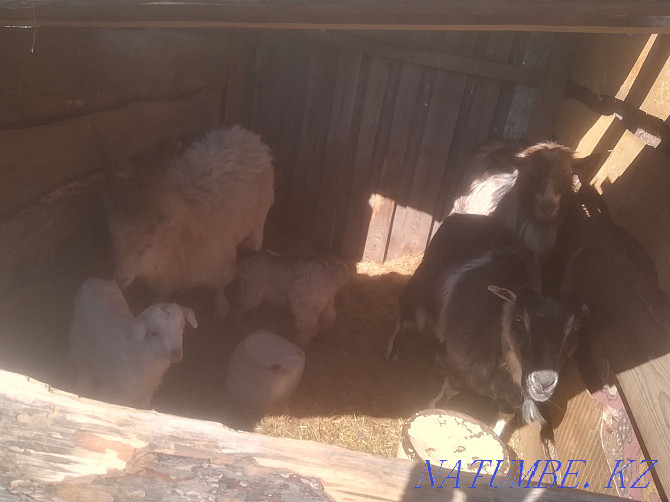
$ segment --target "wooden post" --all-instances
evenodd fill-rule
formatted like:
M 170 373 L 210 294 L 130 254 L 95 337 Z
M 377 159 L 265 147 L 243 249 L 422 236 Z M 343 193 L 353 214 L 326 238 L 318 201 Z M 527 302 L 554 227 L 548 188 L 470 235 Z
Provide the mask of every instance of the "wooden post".
M 24 376 L 0 370 L 0 497 L 4 500 L 95 500 L 140 499 L 174 501 L 187 499 L 202 500 L 245 500 L 310 501 L 420 501 L 466 500 L 473 502 L 493 500 L 518 501 L 541 499 L 545 502 L 576 500 L 587 502 L 607 502 L 621 499 L 590 494 L 576 489 L 534 488 L 492 489 L 487 478 L 480 478 L 472 489 L 473 474 L 460 473 L 459 488 L 453 488 L 454 479 L 447 479 L 443 488 L 431 487 L 425 464 L 370 455 L 312 442 L 267 437 L 255 434 L 236 432 L 219 424 L 100 403 L 57 390 Z M 431 474 L 440 483 L 446 474 L 438 475 L 436 468 Z

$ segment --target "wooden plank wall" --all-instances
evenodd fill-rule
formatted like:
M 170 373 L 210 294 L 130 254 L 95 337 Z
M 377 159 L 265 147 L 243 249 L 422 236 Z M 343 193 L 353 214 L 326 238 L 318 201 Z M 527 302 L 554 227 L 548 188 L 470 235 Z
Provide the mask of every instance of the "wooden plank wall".
M 448 210 L 462 177 L 460 167 L 475 145 L 490 138 L 523 138 L 532 119 L 538 124 L 534 136 L 549 136 L 550 120 L 541 120 L 548 111 L 551 118 L 557 113 L 556 85 L 546 90 L 544 68 L 549 66 L 549 53 L 561 54 L 567 36 L 547 33 L 402 32 L 324 33 L 267 31 L 262 34 L 258 49 L 256 105 L 252 122 L 275 152 L 278 175 L 276 202 L 271 214 L 271 223 L 287 234 L 306 238 L 321 251 L 336 252 L 348 258 L 381 261 L 424 250 L 444 211 Z M 540 109 L 535 108 L 538 86 L 546 97 Z M 551 66 L 554 78 L 561 69 L 567 72 L 564 64 Z
M 140 156 L 162 142 L 179 138 L 189 138 L 219 124 L 222 111 L 236 122 L 250 122 L 251 95 L 240 82 L 253 72 L 253 30 L 243 34 L 222 30 L 143 30 L 42 28 L 35 33 L 27 29 L 0 29 L 0 279 L 1 289 L 8 288 L 49 260 L 70 241 L 81 234 L 106 235 L 101 199 L 101 167 L 93 131 L 103 136 L 107 143 L 127 157 Z M 229 53 L 234 48 L 237 54 L 245 54 L 248 68 L 236 57 L 229 63 Z

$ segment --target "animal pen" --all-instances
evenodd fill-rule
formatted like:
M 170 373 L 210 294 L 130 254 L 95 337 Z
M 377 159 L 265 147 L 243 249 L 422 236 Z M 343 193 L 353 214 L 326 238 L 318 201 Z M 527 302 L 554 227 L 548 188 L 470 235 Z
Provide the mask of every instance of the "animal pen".
M 603 157 L 590 179 L 608 203 L 613 220 L 636 238 L 652 257 L 662 289 L 670 290 L 670 58 L 670 4 L 655 1 L 457 0 L 282 1 L 214 0 L 197 3 L 127 1 L 0 0 L 0 498 L 10 500 L 233 500 L 605 500 L 619 496 L 641 500 L 664 500 L 670 488 L 670 316 L 647 286 L 637 258 L 623 241 L 599 227 L 592 230 L 598 249 L 582 272 L 598 301 L 594 308 L 602 317 L 596 333 L 617 385 L 589 392 L 587 378 L 569 361 L 551 408 L 555 461 L 584 460 L 578 489 L 494 489 L 464 473 L 459 487 L 430 488 L 421 463 L 395 459 L 403 421 L 422 409 L 440 387 L 428 348 L 416 344 L 411 355 L 392 364 L 383 355 L 395 322 L 397 297 L 457 195 L 469 153 L 488 139 L 556 140 L 583 156 L 596 152 Z M 337 321 L 305 347 L 305 370 L 299 389 L 286 403 L 260 420 L 238 415 L 224 395 L 227 360 L 243 333 L 230 320 L 221 321 L 197 290 L 178 298 L 197 312 L 199 329 L 184 336 L 184 360 L 171 368 L 151 405 L 156 411 L 135 410 L 74 396 L 66 337 L 77 287 L 88 277 L 112 278 L 113 258 L 103 203 L 106 182 L 99 142 L 127 160 L 140 189 L 175 142 L 188 143 L 213 128 L 237 124 L 260 134 L 271 149 L 275 167 L 275 200 L 266 221 L 264 247 L 276 252 L 347 261 L 351 279 L 337 299 Z M 291 331 L 286 317 L 271 310 L 258 312 L 251 323 L 262 328 L 270 319 L 279 333 Z M 453 405 L 490 422 L 491 413 L 466 400 Z M 635 460 L 621 489 L 618 475 L 608 484 L 621 459 Z M 637 487 L 631 485 L 645 468 L 644 458 L 659 461 Z M 145 293 L 139 286 L 128 293 L 131 306 L 138 308 Z M 509 445 L 521 458 L 532 459 L 531 447 Z

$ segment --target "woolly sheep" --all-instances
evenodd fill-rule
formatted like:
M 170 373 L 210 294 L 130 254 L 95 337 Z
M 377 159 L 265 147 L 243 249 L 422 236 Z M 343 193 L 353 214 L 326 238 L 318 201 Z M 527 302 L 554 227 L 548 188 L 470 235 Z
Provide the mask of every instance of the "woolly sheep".
M 298 333 L 297 340 L 298 344 L 305 344 L 315 336 L 321 327 L 332 324 L 336 320 L 335 297 L 346 283 L 348 276 L 348 270 L 345 264 L 340 263 L 332 267 L 322 261 L 293 257 L 281 256 L 264 251 L 252 254 L 239 261 L 238 276 L 240 290 L 238 317 L 243 317 L 249 310 L 258 306 L 264 301 L 289 308 L 294 318 Z
M 148 408 L 153 394 L 171 364 L 182 360 L 182 337 L 186 322 L 196 329 L 197 323 L 193 310 L 176 304 L 159 303 L 148 307 L 135 318 L 130 311 L 127 303 L 116 282 L 92 278 L 85 281 L 80 287 L 76 297 L 70 333 L 70 351 L 76 371 L 76 387 L 78 393 L 110 402 L 138 408 Z
M 205 287 L 217 291 L 217 308 L 223 317 L 229 312 L 229 305 L 223 290 L 235 277 L 236 247 L 241 244 L 253 250 L 260 250 L 266 216 L 274 200 L 274 174 L 270 150 L 258 135 L 237 126 L 212 131 L 191 145 L 144 194 L 138 207 L 124 206 L 118 192 L 109 207 L 109 228 L 114 248 L 116 263 L 115 276 L 120 287 L 124 289 L 140 276 L 161 296 L 178 289 Z

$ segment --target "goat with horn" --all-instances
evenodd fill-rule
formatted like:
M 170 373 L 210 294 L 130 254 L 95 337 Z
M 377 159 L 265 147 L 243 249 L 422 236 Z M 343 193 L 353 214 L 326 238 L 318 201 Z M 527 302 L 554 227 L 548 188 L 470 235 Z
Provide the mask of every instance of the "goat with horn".
M 406 287 L 401 298 L 401 316 L 387 349 L 387 356 L 396 357 L 401 338 L 411 326 L 436 337 L 442 343 L 437 362 L 447 375 L 442 390 L 429 406 L 434 407 L 444 397 L 449 398 L 465 388 L 491 399 L 498 405 L 500 417 L 494 431 L 500 434 L 511 415 L 520 411 L 525 422 L 544 421 L 537 404 L 550 399 L 558 383 L 560 368 L 577 347 L 580 331 L 589 315 L 589 308 L 564 290 L 559 301 L 542 296 L 539 268 L 535 255 L 517 242 L 509 230 L 491 218 L 479 215 L 453 215 L 446 219 L 431 242 L 422 263 Z
M 473 214 L 490 215 L 511 230 L 519 241 L 534 253 L 542 265 L 550 258 L 564 214 L 564 199 L 574 192 L 574 176 L 591 169 L 601 159 L 597 153 L 584 158 L 576 158 L 574 150 L 553 142 L 545 142 L 526 147 L 512 142 L 492 141 L 480 147 L 466 170 L 464 178 L 466 188 L 455 202 L 451 214 Z

